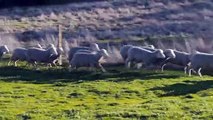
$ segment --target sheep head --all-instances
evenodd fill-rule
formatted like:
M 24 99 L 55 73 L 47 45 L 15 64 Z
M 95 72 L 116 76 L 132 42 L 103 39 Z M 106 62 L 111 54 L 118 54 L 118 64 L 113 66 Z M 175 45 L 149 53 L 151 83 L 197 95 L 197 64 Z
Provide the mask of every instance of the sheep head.
M 50 53 L 50 56 L 57 55 L 58 55 L 58 54 L 57 50 L 55 46 L 50 46 L 48 49 Z
M 146 47 L 153 49 L 155 49 L 154 45 L 149 45 Z
M 96 51 L 100 51 L 100 49 L 97 43 L 92 43 L 90 46 L 92 50 Z
M 9 53 L 9 50 L 7 46 L 5 45 L 3 46 L 2 47 L 2 51 L 5 55 L 5 53 Z
M 103 57 L 109 57 L 109 55 L 107 51 L 108 50 L 102 49 L 101 48 L 100 53 Z
M 62 47 L 58 47 L 57 50 L 57 51 L 59 54 L 64 52 L 63 48 Z
M 164 52 L 165 56 L 169 58 L 175 58 L 176 56 L 174 52 L 174 50 L 170 49 L 166 49 Z
M 157 58 L 162 58 L 162 59 L 166 57 L 163 52 L 163 50 L 159 49 L 154 52 Z

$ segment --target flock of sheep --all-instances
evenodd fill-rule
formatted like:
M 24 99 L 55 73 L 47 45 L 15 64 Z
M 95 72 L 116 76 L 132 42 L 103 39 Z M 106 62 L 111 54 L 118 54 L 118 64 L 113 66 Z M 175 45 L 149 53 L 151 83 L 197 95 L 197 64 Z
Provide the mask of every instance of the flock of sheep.
M 212 65 L 213 58 L 213 54 L 206 53 L 202 53 L 197 51 L 196 52 L 191 54 L 186 52 L 179 51 L 171 49 L 167 49 L 163 51 L 162 49 L 155 49 L 154 46 L 138 46 L 128 45 L 124 45 L 120 50 L 121 55 L 125 61 L 125 65 L 129 68 L 131 67 L 131 63 L 134 64 L 142 63 L 144 67 L 152 65 L 157 66 L 155 67 L 160 66 L 162 71 L 163 71 L 165 66 L 169 63 L 181 66 L 183 66 L 185 74 L 187 74 L 187 70 L 190 77 L 192 73 L 192 70 L 195 74 L 196 72 L 202 78 L 201 69 L 205 69 L 208 70 L 212 68 L 213 68 L 213 63 Z M 136 66 L 139 68 L 141 67 Z
M 150 66 L 161 67 L 162 72 L 167 63 L 171 63 L 176 65 L 183 66 L 186 74 L 187 72 L 191 76 L 192 71 L 196 73 L 202 78 L 201 69 L 213 68 L 213 63 L 212 65 L 213 58 L 213 54 L 197 52 L 192 54 L 184 52 L 171 49 L 161 50 L 163 49 L 156 49 L 153 45 L 143 46 L 123 45 L 120 50 L 120 54 L 125 62 L 125 66 L 129 68 L 134 64 L 138 69 L 142 67 L 146 67 Z M 39 43 L 38 46 L 29 48 L 17 48 L 13 50 L 11 58 L 8 64 L 10 66 L 12 61 L 16 67 L 18 61 L 27 61 L 27 63 L 32 65 L 36 67 L 38 63 L 43 63 L 50 66 L 54 65 L 56 66 L 59 56 L 63 53 L 63 49 L 55 46 L 56 45 L 50 44 L 47 48 L 42 48 Z M 91 43 L 90 47 L 86 47 L 82 46 L 70 48 L 68 55 L 69 66 L 69 70 L 76 69 L 80 67 L 90 67 L 91 69 L 95 67 L 99 67 L 104 72 L 106 72 L 100 61 L 105 58 L 109 57 L 107 50 L 99 48 L 98 44 L 94 43 Z M 5 44 L 4 46 L 0 46 L 0 58 L 5 54 L 10 52 L 8 48 Z
M 11 65 L 13 61 L 14 63 L 14 65 L 17 66 L 17 62 L 20 61 L 27 61 L 27 63 L 36 67 L 37 67 L 38 63 L 42 63 L 50 66 L 54 65 L 55 67 L 57 63 L 60 56 L 64 51 L 63 52 L 63 48 L 56 47 L 55 45 L 51 44 L 48 47 L 44 48 L 39 44 L 38 45 L 38 46 L 33 47 L 26 49 L 28 48 L 17 48 L 13 50 L 12 55 L 8 64 L 9 65 Z M 68 55 L 68 59 L 70 67 L 69 66 L 70 70 L 79 68 L 80 67 L 88 67 L 92 68 L 96 67 L 100 67 L 103 72 L 107 72 L 106 71 L 103 67 L 100 62 L 101 59 L 106 57 L 109 56 L 108 51 L 104 49 L 99 49 L 99 48 L 98 44 L 94 43 L 89 47 L 84 47 L 82 46 L 78 47 L 74 47 L 70 48 Z M 9 53 L 9 50 L 7 46 L 5 45 L 0 47 L 0 51 L 1 55 L 0 57 L 2 57 L 4 54 Z

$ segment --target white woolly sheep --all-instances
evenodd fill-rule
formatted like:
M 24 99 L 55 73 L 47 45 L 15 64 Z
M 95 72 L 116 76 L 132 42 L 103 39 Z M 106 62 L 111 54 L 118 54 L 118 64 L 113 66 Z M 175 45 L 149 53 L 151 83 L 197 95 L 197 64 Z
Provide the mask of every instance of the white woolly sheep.
M 33 64 L 34 65 L 36 65 L 36 62 L 47 63 L 45 62 L 50 61 L 50 58 L 55 55 L 59 55 L 58 54 L 57 50 L 54 45 L 50 45 L 52 46 L 47 49 L 48 50 L 37 48 L 32 48 L 28 49 L 27 54 L 27 61 Z
M 0 47 L 0 60 L 4 54 L 9 53 L 9 50 L 7 46 L 5 45 L 1 46 Z
M 136 46 L 130 45 L 125 45 L 121 47 L 120 52 L 121 55 L 124 61 L 126 60 L 128 56 L 127 57 L 128 53 L 128 50 L 133 47 L 137 47 Z M 148 45 L 146 46 L 139 46 L 142 48 L 150 50 L 149 49 L 155 50 L 154 49 L 156 48 L 152 45 Z
M 182 66 L 184 67 L 184 73 L 186 74 L 188 67 L 188 65 L 190 61 L 190 56 L 192 56 L 188 53 L 175 50 L 169 49 L 165 50 L 166 51 L 168 51 L 166 52 L 164 53 L 167 54 L 167 52 L 169 53 L 169 50 L 171 52 L 172 50 L 175 55 L 175 58 L 173 58 L 167 59 L 162 67 L 162 71 L 163 71 L 165 66 L 166 66 L 167 63 L 170 63 Z
M 205 53 L 197 52 L 190 58 L 191 62 L 189 64 L 189 76 L 191 76 L 191 73 L 192 71 L 197 72 L 200 77 L 202 77 L 201 70 L 201 69 L 205 69 L 208 70 L 213 68 L 213 63 L 212 65 L 213 58 L 213 54 Z
M 152 61 L 150 61 L 152 64 L 153 65 L 156 67 L 160 67 L 162 72 L 164 70 L 162 68 L 165 63 L 167 63 L 168 60 L 176 57 L 176 56 L 173 50 L 169 49 L 168 49 L 164 51 L 163 52 L 165 56 L 165 58 L 162 58 L 152 59 Z M 158 49 L 144 48 L 152 52 L 156 51 Z
M 101 49 L 101 50 L 95 53 L 91 53 L 81 52 L 74 54 L 73 58 L 70 63 L 70 68 L 75 68 L 77 69 L 79 67 L 91 67 L 89 68 L 96 67 L 100 67 L 103 72 L 107 72 L 106 71 L 103 67 L 100 62 L 100 60 L 102 57 L 106 57 L 109 56 L 107 51 L 105 49 Z
M 152 64 L 152 65 L 156 66 L 160 66 L 162 72 L 165 70 L 163 69 L 165 62 L 166 64 L 168 60 L 176 57 L 176 56 L 173 50 L 169 49 L 166 50 L 163 51 L 165 52 L 163 52 L 165 56 L 165 58 L 163 58 L 153 59 Z M 149 49 L 151 48 L 147 49 L 148 50 L 152 51 L 152 52 L 156 50 L 157 49 Z
M 133 47 L 129 49 L 128 52 L 128 56 L 125 62 L 126 65 L 129 69 L 130 67 L 132 62 L 139 63 L 143 63 L 144 65 L 148 65 L 152 64 L 152 60 L 153 61 L 156 59 L 163 58 L 161 59 L 165 58 L 165 55 L 164 55 L 162 50 L 158 49 L 157 50 L 152 52 L 152 51 L 147 50 L 143 48 L 137 47 Z
M 15 66 L 17 66 L 17 62 L 20 61 L 26 61 L 27 59 L 27 50 L 29 49 L 23 48 L 18 48 L 14 49 L 14 50 L 12 54 L 11 58 L 8 64 L 9 66 L 12 61 L 13 61 Z
M 120 52 L 121 55 L 124 61 L 125 60 L 127 59 L 128 51 L 130 48 L 135 47 L 132 45 L 125 45 L 121 47 Z
M 58 47 L 60 48 L 57 47 L 57 51 L 58 54 L 57 55 L 53 55 L 48 59 L 46 60 L 48 61 L 42 61 L 42 63 L 45 63 L 51 67 L 52 65 L 57 66 L 56 63 L 58 62 L 59 58 L 64 51 L 62 47 Z M 42 49 L 46 49 L 46 50 L 54 46 L 54 44 L 50 44 L 45 48 L 41 48 L 43 47 L 39 44 L 37 44 L 37 47 Z
M 68 55 L 68 61 L 71 61 L 75 53 L 80 50 L 84 50 L 89 52 L 90 51 L 100 51 L 98 44 L 94 43 L 89 46 L 91 47 L 84 47 L 82 46 L 70 48 Z

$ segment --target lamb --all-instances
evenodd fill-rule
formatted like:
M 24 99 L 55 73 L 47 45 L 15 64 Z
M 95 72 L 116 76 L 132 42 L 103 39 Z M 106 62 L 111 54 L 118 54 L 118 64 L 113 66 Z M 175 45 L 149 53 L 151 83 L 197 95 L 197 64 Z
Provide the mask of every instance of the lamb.
M 14 49 L 13 53 L 9 62 L 8 64 L 9 66 L 11 62 L 14 61 L 15 66 L 17 66 L 17 62 L 20 61 L 26 61 L 27 59 L 27 50 L 29 49 L 23 48 L 17 48 L 15 49 Z
M 0 47 L 0 60 L 4 54 L 9 53 L 9 50 L 7 46 L 5 45 L 1 46 Z
M 70 63 L 70 68 L 75 68 L 77 69 L 79 67 L 91 67 L 89 68 L 96 67 L 100 67 L 102 71 L 102 72 L 106 72 L 106 71 L 103 67 L 100 62 L 100 60 L 102 57 L 106 57 L 109 56 L 107 51 L 105 49 L 101 49 L 101 50 L 95 53 L 89 53 L 83 52 L 75 53 L 75 54 L 72 59 Z
M 189 64 L 189 76 L 191 76 L 191 73 L 192 71 L 197 72 L 200 77 L 202 77 L 201 70 L 202 69 L 208 69 L 206 70 L 211 69 L 213 68 L 212 60 L 213 62 L 213 54 L 206 53 L 196 52 L 195 55 L 194 53 L 190 59 L 191 60 Z
M 175 55 L 175 58 L 173 58 L 167 59 L 162 67 L 162 71 L 163 71 L 165 66 L 166 66 L 167 63 L 170 63 L 182 66 L 184 66 L 184 73 L 186 74 L 188 67 L 188 63 L 189 65 L 191 55 L 188 53 L 175 50 L 169 49 L 165 50 L 166 51 L 173 51 Z
M 151 62 L 157 59 L 162 58 L 162 59 L 166 57 L 165 56 L 163 53 L 163 50 L 159 49 L 156 50 L 152 52 L 152 51 L 147 50 L 143 48 L 137 47 L 132 47 L 134 48 L 130 48 L 128 51 L 128 57 L 125 62 L 126 65 L 129 69 L 131 65 L 131 62 L 140 63 L 144 63 L 142 64 L 149 65 L 153 63 Z
M 27 60 L 28 62 L 34 64 L 32 65 L 36 65 L 36 62 L 46 63 L 50 61 L 51 60 L 50 58 L 56 55 L 58 55 L 57 49 L 56 49 L 54 45 L 51 45 L 47 50 L 38 48 L 31 48 L 27 50 Z
M 71 61 L 75 53 L 80 50 L 85 50 L 89 52 L 90 51 L 99 51 L 100 50 L 98 44 L 94 43 L 93 45 L 92 43 L 90 47 L 82 47 L 82 46 L 71 48 L 68 54 L 68 61 Z
M 128 50 L 133 47 L 137 47 L 136 46 L 130 45 L 124 45 L 122 48 L 121 46 L 120 53 L 124 61 L 126 60 L 128 56 L 127 57 L 128 53 Z M 155 47 L 153 45 L 150 45 L 146 46 L 141 46 L 141 47 L 149 50 L 150 49 L 154 50 Z

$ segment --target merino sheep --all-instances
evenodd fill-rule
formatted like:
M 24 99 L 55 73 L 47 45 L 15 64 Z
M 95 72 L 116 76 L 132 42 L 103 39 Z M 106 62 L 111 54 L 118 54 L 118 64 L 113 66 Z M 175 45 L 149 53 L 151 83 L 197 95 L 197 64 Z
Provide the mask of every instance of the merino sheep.
M 213 63 L 212 65 L 213 58 L 213 54 L 205 53 L 197 52 L 190 58 L 191 62 L 189 64 L 189 76 L 191 76 L 191 73 L 192 71 L 197 72 L 200 77 L 202 77 L 201 70 L 201 69 L 205 69 L 208 70 L 213 68 Z
M 15 66 L 17 66 L 17 62 L 20 61 L 26 61 L 27 59 L 27 50 L 29 49 L 23 48 L 18 48 L 14 49 L 14 50 L 12 54 L 11 58 L 8 64 L 9 66 L 12 61 L 13 61 Z
M 176 56 L 173 50 L 169 49 L 165 50 L 163 52 L 165 56 L 165 58 L 160 58 L 152 59 L 152 61 L 150 61 L 152 64 L 153 65 L 156 67 L 160 67 L 162 72 L 164 70 L 162 68 L 165 63 L 167 63 L 168 60 L 171 59 L 175 58 Z M 145 48 L 146 49 L 152 52 L 156 51 L 156 49 L 147 48 L 149 49 Z
M 50 45 L 52 46 L 47 49 L 48 50 L 37 48 L 31 48 L 27 50 L 27 61 L 33 64 L 34 65 L 36 65 L 36 62 L 46 63 L 49 62 L 51 57 L 57 55 L 58 55 L 57 49 L 56 49 L 54 45 Z
M 93 51 L 100 51 L 98 44 L 94 43 L 89 46 L 91 47 L 84 47 L 82 46 L 70 48 L 70 50 L 68 54 L 68 61 L 71 61 L 75 53 L 80 50 Z
M 161 59 L 165 58 L 165 55 L 164 55 L 162 50 L 161 49 L 157 49 L 157 50 L 152 52 L 152 51 L 147 50 L 143 48 L 137 47 L 133 47 L 129 49 L 128 52 L 128 57 L 125 62 L 126 65 L 129 69 L 130 67 L 132 62 L 138 63 L 142 63 L 146 65 L 148 65 L 152 64 L 152 62 L 156 59 L 163 58 Z
M 100 67 L 103 72 L 107 72 L 106 71 L 103 67 L 100 62 L 100 60 L 102 57 L 106 57 L 109 56 L 107 51 L 105 49 L 101 49 L 101 50 L 95 53 L 91 53 L 81 52 L 74 54 L 73 58 L 70 63 L 70 68 L 75 68 L 77 69 L 79 67 L 91 67 L 89 68 L 96 67 Z
M 137 47 L 136 46 L 130 45 L 125 45 L 121 47 L 120 52 L 121 55 L 124 61 L 126 60 L 128 56 L 127 56 L 128 54 L 128 50 L 133 47 Z M 154 50 L 156 48 L 152 45 L 149 45 L 145 46 L 139 46 L 142 48 L 150 50 L 150 49 Z
M 133 47 L 135 46 L 132 45 L 125 45 L 121 47 L 120 51 L 121 57 L 122 55 L 123 60 L 126 60 L 128 56 L 127 57 L 128 53 L 128 50 Z
M 4 54 L 9 53 L 9 50 L 7 46 L 5 45 L 1 46 L 0 47 L 0 60 Z
M 166 66 L 167 63 L 170 63 L 182 66 L 184 66 L 184 73 L 186 74 L 188 67 L 188 63 L 189 65 L 191 55 L 188 53 L 175 50 L 169 49 L 168 49 L 164 51 L 168 51 L 164 53 L 167 54 L 168 54 L 170 50 L 170 53 L 172 50 L 175 55 L 175 57 L 168 59 L 167 59 L 162 67 L 162 71 L 163 71 L 165 66 Z

